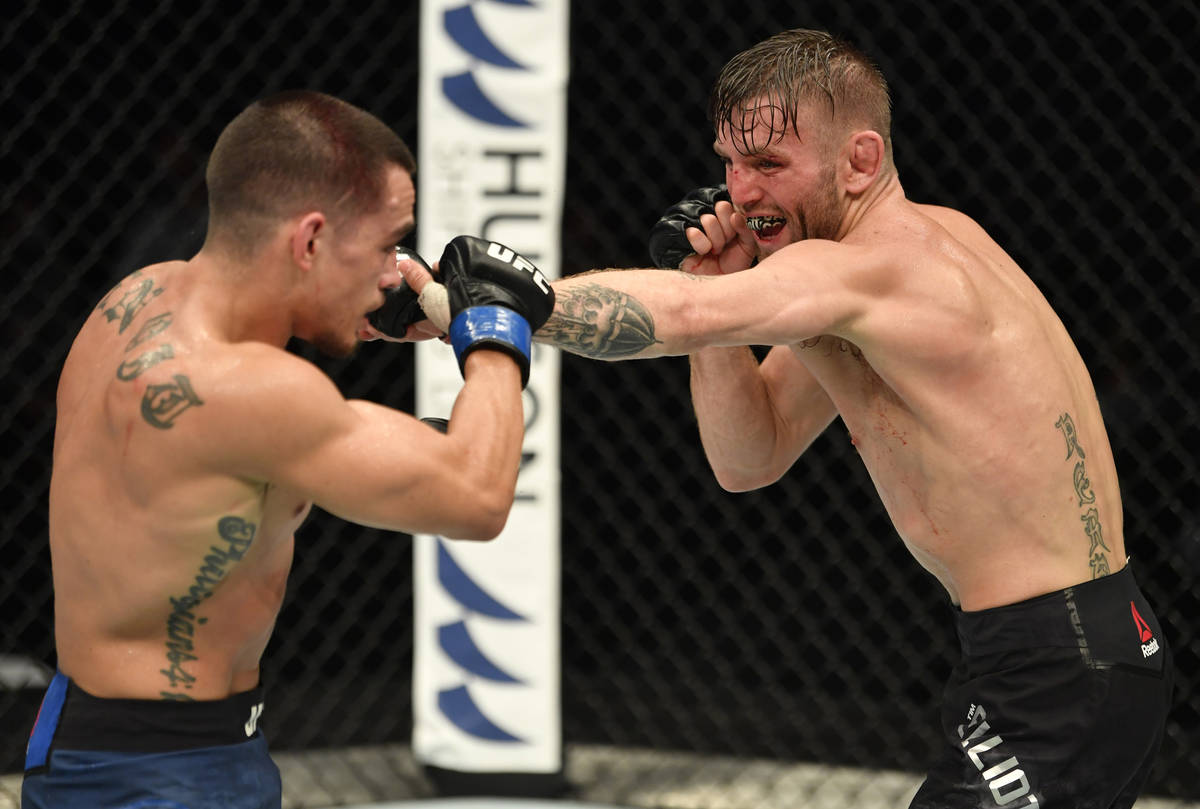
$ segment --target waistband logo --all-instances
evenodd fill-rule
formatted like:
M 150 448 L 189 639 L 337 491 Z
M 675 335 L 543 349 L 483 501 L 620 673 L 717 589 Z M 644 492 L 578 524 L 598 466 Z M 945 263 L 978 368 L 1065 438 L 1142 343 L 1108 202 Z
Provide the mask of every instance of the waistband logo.
M 1139 635 L 1143 657 L 1147 658 L 1158 652 L 1160 647 L 1157 640 L 1154 638 L 1152 630 L 1139 613 L 1133 601 L 1131 601 L 1130 606 L 1133 619 Z
M 244 730 L 247 737 L 253 736 L 257 729 L 257 725 L 264 709 L 264 703 L 260 702 L 251 707 L 249 718 L 244 725 Z

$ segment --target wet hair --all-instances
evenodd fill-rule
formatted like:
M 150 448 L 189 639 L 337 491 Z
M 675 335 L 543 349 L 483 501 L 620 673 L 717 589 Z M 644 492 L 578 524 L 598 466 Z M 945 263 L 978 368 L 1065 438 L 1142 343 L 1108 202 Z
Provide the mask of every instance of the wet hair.
M 832 121 L 859 128 L 873 129 L 882 136 L 888 154 L 891 150 L 891 103 L 887 82 L 878 67 L 857 47 L 824 31 L 801 29 L 783 31 L 734 56 L 722 70 L 714 84 L 709 101 L 708 116 L 718 134 L 728 129 L 735 148 L 744 155 L 757 151 L 784 137 L 789 127 L 799 136 L 799 118 L 814 103 L 825 104 Z M 752 134 L 756 123 L 768 121 L 770 134 L 766 143 L 756 143 Z
M 232 120 L 221 133 L 207 163 L 206 176 L 209 204 L 208 236 L 242 253 L 249 253 L 273 224 L 309 210 L 319 210 L 334 221 L 347 221 L 376 209 L 382 202 L 388 165 L 396 165 L 413 174 L 416 163 L 409 148 L 393 130 L 370 113 L 331 96 L 311 91 L 286 91 L 256 101 Z

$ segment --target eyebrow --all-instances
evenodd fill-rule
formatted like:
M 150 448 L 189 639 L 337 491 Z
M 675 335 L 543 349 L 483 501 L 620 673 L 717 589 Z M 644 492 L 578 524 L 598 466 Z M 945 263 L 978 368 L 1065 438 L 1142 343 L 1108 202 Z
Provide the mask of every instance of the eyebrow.
M 415 229 L 415 223 L 411 223 L 397 228 L 390 233 L 388 238 L 391 242 L 398 243 L 408 236 Z

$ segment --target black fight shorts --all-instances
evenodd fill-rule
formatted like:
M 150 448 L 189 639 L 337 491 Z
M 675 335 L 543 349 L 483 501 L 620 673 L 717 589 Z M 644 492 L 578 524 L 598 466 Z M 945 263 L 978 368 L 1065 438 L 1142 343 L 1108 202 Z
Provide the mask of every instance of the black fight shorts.
M 1025 809 L 1120 809 L 1131 806 L 1146 781 L 1163 736 L 1173 680 L 1172 658 L 1157 620 L 1126 565 L 1122 571 L 1054 593 L 992 609 L 956 614 L 962 657 L 944 692 L 941 722 L 947 744 L 911 804 L 909 809 Z

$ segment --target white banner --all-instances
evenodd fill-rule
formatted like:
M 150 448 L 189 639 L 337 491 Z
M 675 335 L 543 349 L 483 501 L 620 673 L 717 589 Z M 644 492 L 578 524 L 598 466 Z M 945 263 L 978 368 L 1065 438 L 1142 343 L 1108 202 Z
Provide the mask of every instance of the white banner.
M 536 346 L 525 401 L 526 433 L 516 499 L 504 532 L 491 543 L 457 542 L 423 534 L 414 538 L 415 587 L 414 754 L 422 764 L 469 773 L 553 773 L 562 770 L 560 687 L 560 591 L 559 352 Z M 446 243 L 461 233 L 498 241 L 530 259 L 551 280 L 560 276 L 560 226 L 565 176 L 568 0 L 422 0 L 418 170 L 418 250 L 430 263 L 439 258 Z M 417 415 L 448 417 L 462 381 L 450 347 L 434 342 L 417 346 Z

